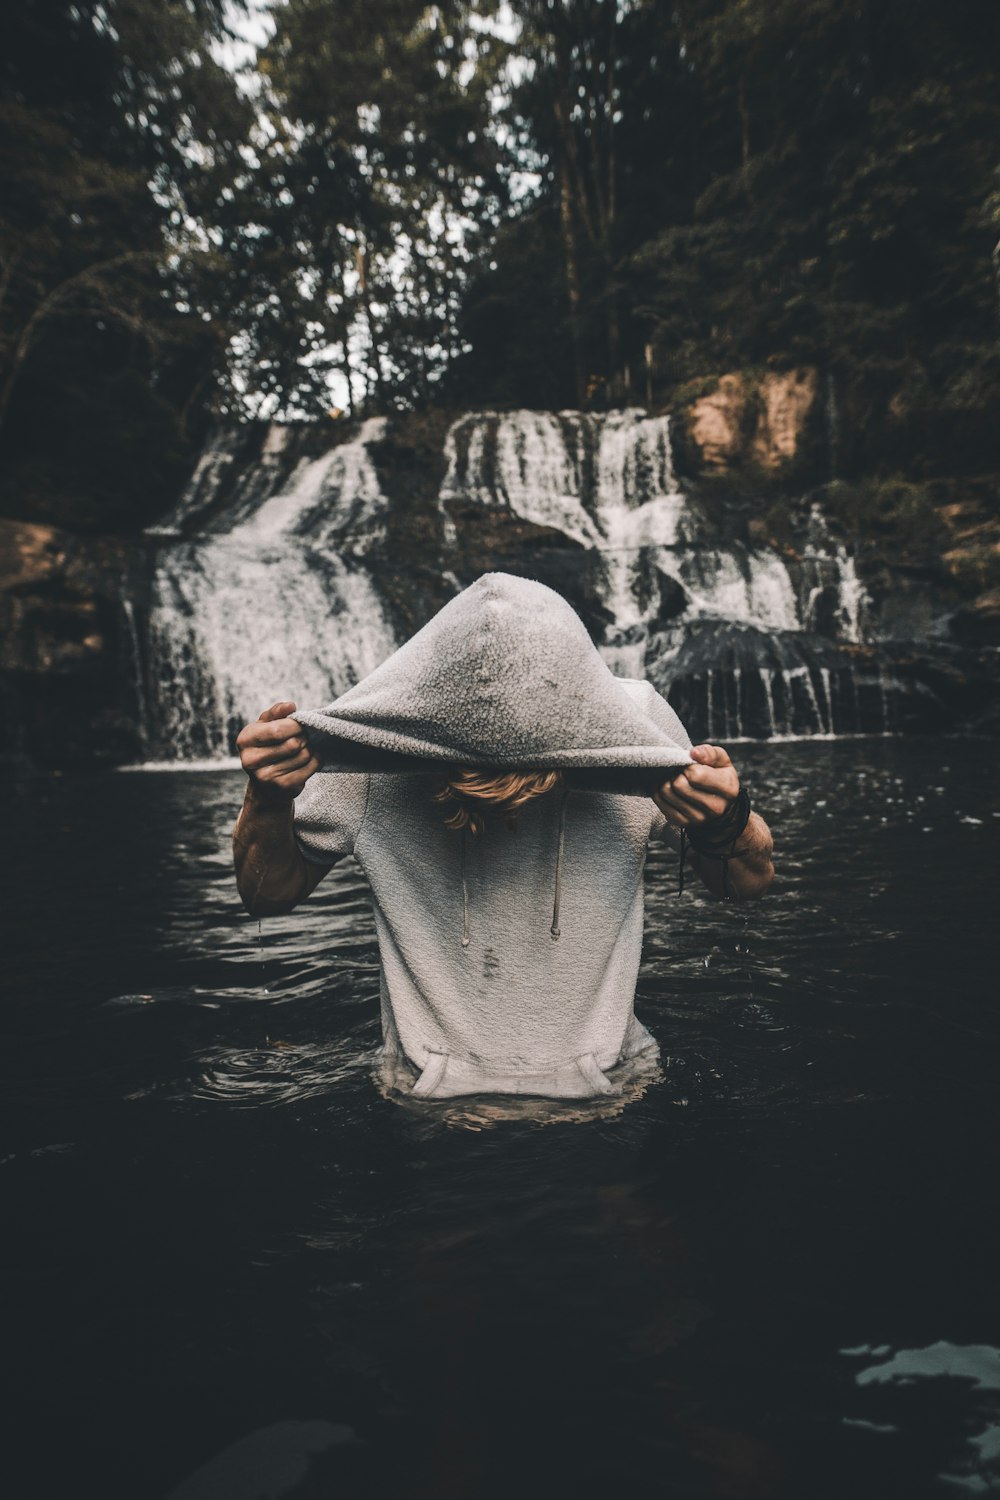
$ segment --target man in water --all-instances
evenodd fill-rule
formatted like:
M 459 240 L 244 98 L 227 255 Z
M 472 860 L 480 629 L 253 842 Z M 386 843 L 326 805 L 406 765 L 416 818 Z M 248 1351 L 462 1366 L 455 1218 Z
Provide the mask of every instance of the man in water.
M 633 1013 L 633 1000 L 642 941 L 644 860 L 650 840 L 670 843 L 696 875 L 713 895 L 740 902 L 760 898 L 773 880 L 771 836 L 722 746 L 692 743 L 675 713 L 649 682 L 613 678 L 572 608 L 542 584 L 494 572 L 456 597 L 384 664 L 324 710 L 303 712 L 291 700 L 274 703 L 236 740 L 249 785 L 233 837 L 238 890 L 254 916 L 287 912 L 308 896 L 336 860 L 353 853 L 369 878 L 379 944 L 383 1030 L 382 1075 L 389 1088 L 425 1098 L 490 1092 L 572 1098 L 616 1093 L 656 1062 L 657 1043 Z

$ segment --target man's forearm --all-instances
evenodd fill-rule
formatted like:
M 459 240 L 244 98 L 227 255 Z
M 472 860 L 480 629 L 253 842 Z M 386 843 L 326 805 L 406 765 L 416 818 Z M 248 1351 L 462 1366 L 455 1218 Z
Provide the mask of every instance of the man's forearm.
M 289 911 L 309 894 L 328 867 L 306 861 L 298 847 L 294 834 L 294 802 L 292 798 L 267 792 L 251 777 L 248 781 L 243 807 L 233 831 L 233 847 L 238 891 L 245 907 L 254 916 L 278 914 Z
M 734 852 L 725 864 L 721 859 L 698 854 L 696 850 L 690 849 L 689 856 L 696 873 L 712 894 L 722 897 L 728 894 L 736 902 L 752 901 L 762 896 L 770 885 L 774 874 L 772 858 L 773 840 L 768 826 L 759 814 L 751 813 L 749 821 L 736 843 Z

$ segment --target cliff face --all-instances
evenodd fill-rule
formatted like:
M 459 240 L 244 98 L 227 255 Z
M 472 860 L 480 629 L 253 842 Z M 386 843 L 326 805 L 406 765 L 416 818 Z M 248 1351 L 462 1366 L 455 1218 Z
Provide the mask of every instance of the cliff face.
M 962 598 L 954 627 L 961 636 L 973 640 L 980 639 L 1000 644 L 1000 523 L 995 512 L 995 495 L 970 487 L 961 498 L 942 504 L 940 513 L 949 531 L 948 544 L 942 554 L 942 561 Z
M 692 397 L 681 406 L 680 414 L 694 471 L 712 474 L 754 467 L 771 476 L 801 460 L 810 424 L 816 421 L 817 396 L 820 388 L 819 372 L 811 366 L 782 373 L 769 371 L 756 375 L 746 372 L 726 372 L 710 389 Z

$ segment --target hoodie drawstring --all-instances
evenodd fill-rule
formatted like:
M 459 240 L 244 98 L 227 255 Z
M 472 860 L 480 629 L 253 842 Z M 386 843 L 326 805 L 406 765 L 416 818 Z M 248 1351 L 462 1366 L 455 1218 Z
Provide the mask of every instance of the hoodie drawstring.
M 557 940 L 560 936 L 559 917 L 565 835 L 565 812 L 569 789 L 564 787 L 560 808 L 557 856 L 556 863 L 552 922 L 550 930 L 552 938 Z
M 560 804 L 557 851 L 555 871 L 554 894 L 550 932 L 553 939 L 558 940 L 561 934 L 559 922 L 563 865 L 564 861 L 566 805 L 570 788 L 564 788 Z M 463 930 L 461 943 L 464 948 L 470 945 L 469 909 L 467 874 L 467 825 L 463 824 L 461 831 L 461 876 L 463 907 Z
M 466 841 L 467 829 L 464 823 L 461 830 L 461 873 L 463 904 L 463 925 L 462 946 L 467 947 L 470 942 L 468 895 L 466 872 Z

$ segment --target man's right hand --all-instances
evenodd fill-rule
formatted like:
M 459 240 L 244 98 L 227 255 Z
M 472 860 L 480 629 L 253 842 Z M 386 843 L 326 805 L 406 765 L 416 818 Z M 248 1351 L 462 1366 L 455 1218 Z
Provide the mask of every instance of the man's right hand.
M 245 726 L 237 737 L 236 743 L 242 766 L 257 789 L 269 797 L 291 800 L 302 790 L 307 780 L 319 767 L 320 761 L 308 748 L 303 728 L 296 720 L 288 717 L 296 707 L 294 702 L 281 700 L 262 712 L 258 720 Z

